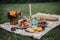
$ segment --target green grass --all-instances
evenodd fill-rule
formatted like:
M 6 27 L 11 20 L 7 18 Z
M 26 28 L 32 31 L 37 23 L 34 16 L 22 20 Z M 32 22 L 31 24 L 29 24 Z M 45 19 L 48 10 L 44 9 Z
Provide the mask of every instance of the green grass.
M 39 12 L 43 13 L 56 14 L 60 15 L 60 2 L 56 2 L 52 3 L 31 3 L 32 5 L 32 14 L 35 14 Z M 8 11 L 8 10 L 12 9 L 10 10 L 15 10 L 16 9 L 20 11 L 21 10 L 23 14 L 27 16 L 28 14 L 29 16 L 29 13 L 28 4 L 1 4 L 0 7 L 0 23 L 3 23 L 9 21 L 7 18 L 6 14 Z M 0 30 L 0 40 L 37 40 L 31 37 L 25 36 L 24 36 L 12 33 L 5 31 L 7 30 L 1 29 Z M 60 40 L 60 25 L 58 26 L 54 29 L 49 32 L 42 37 L 41 40 Z M 5 18 L 4 19 L 4 17 L 5 17 Z

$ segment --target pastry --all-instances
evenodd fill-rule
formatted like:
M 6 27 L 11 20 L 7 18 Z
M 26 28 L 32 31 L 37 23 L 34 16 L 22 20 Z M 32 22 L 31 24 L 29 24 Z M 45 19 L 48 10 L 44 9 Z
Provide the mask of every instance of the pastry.
M 31 28 L 27 28 L 26 31 L 32 33 L 34 32 L 34 29 Z

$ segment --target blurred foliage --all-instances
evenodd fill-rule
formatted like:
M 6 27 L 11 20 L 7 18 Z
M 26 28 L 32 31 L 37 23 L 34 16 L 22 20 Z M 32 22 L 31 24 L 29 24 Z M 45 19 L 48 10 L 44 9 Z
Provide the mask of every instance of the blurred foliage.
M 0 3 L 33 3 L 44 2 L 59 2 L 60 0 L 0 0 Z

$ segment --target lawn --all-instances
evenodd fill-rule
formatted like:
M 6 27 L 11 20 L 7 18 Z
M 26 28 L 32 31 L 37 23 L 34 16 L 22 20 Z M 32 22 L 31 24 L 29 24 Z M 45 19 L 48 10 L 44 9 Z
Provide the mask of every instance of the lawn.
M 32 5 L 32 14 L 35 14 L 39 12 L 43 13 L 56 14 L 60 15 L 60 2 L 55 2 L 51 3 L 31 3 Z M 18 9 L 16 10 L 21 10 L 23 14 L 27 16 L 28 14 L 29 16 L 29 11 L 28 4 L 0 4 L 0 23 L 8 22 L 9 21 L 6 15 L 9 10 L 13 10 Z M 24 36 L 12 33 L 5 31 L 7 30 L 1 29 L 0 30 L 0 40 L 37 40 L 31 37 L 25 36 Z M 60 40 L 60 25 L 58 26 L 52 30 L 50 31 L 41 38 L 41 40 Z

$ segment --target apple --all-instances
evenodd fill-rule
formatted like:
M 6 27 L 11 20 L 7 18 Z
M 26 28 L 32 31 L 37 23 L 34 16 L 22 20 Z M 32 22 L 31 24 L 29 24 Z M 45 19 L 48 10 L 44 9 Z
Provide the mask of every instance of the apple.
M 26 19 L 22 19 L 24 20 L 20 21 L 20 23 L 24 23 L 28 21 Z
M 26 26 L 28 26 L 28 24 L 23 25 Z
M 24 23 L 24 21 L 19 22 L 22 23 Z
M 23 25 L 21 24 L 17 25 L 20 27 Z
M 28 24 L 26 22 L 23 24 L 25 28 L 26 26 L 27 28 Z

